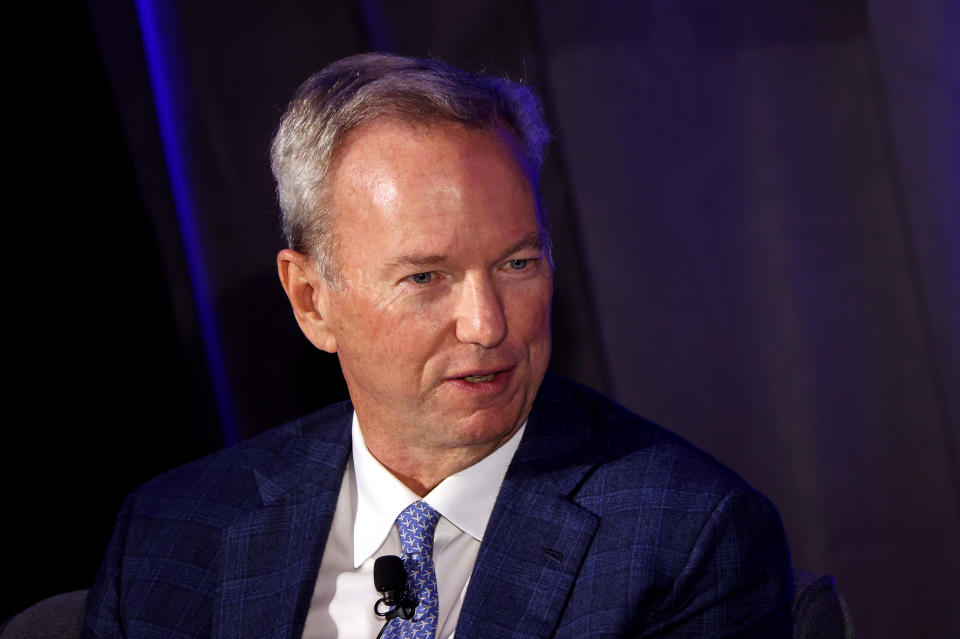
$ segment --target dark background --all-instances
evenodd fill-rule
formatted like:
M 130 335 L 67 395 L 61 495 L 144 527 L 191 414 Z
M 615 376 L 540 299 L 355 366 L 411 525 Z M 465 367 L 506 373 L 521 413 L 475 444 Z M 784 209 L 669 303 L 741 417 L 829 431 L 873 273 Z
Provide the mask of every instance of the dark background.
M 834 575 L 862 637 L 960 636 L 960 195 L 958 4 L 949 0 L 653 1 L 591 3 L 551 0 L 469 2 L 348 0 L 321 2 L 91 2 L 11 17 L 7 30 L 27 43 L 8 59 L 8 184 L 6 418 L 3 441 L 5 617 L 45 596 L 89 586 L 125 493 L 152 475 L 346 396 L 334 358 L 315 352 L 299 333 L 275 276 L 274 254 L 282 246 L 267 156 L 268 141 L 295 86 L 328 61 L 369 49 L 427 56 L 527 82 L 542 95 L 556 140 L 549 153 L 542 186 L 552 219 L 557 261 L 554 370 L 596 387 L 711 452 L 768 494 L 781 509 L 797 567 Z

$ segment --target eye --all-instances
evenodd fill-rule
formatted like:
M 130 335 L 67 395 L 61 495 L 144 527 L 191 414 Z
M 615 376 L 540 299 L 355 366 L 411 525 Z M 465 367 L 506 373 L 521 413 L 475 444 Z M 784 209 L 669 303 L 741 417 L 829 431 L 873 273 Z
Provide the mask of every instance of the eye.
M 419 273 L 409 276 L 408 280 L 416 284 L 422 285 L 430 283 L 434 279 L 434 274 L 431 272 L 422 272 L 424 273 Z
M 528 263 L 531 260 L 525 259 L 515 259 L 508 262 L 509 269 L 517 270 L 521 270 L 527 267 Z

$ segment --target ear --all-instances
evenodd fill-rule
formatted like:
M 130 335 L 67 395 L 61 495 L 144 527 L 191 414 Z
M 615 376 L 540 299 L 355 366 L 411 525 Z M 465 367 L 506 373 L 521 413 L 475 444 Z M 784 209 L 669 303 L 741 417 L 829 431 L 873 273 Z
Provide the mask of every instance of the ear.
M 303 333 L 317 348 L 334 354 L 338 347 L 326 314 L 327 299 L 329 291 L 328 285 L 319 274 L 311 259 L 301 253 L 285 248 L 277 254 L 278 273 L 283 287 L 289 299 L 296 319 Z

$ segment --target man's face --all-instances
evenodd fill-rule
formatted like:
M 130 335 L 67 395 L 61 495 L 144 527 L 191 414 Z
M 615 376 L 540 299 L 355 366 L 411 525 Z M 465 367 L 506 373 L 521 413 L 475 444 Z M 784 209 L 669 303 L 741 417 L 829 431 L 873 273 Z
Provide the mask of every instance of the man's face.
M 365 437 L 407 443 L 439 451 L 468 447 L 495 447 L 507 439 L 525 420 L 546 370 L 550 354 L 550 314 L 553 272 L 544 253 L 530 178 L 520 163 L 514 135 L 501 127 L 476 132 L 455 124 L 416 126 L 382 119 L 350 133 L 331 177 L 335 259 L 345 285 L 338 288 L 323 287 L 325 316 Z

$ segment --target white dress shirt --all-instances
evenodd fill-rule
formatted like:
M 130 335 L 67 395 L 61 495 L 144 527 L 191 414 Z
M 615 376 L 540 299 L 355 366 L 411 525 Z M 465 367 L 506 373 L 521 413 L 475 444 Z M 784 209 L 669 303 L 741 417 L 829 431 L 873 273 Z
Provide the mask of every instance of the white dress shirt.
M 373 566 L 376 558 L 385 555 L 402 555 L 395 519 L 406 507 L 420 498 L 389 472 L 367 449 L 354 412 L 352 427 L 352 455 L 347 464 L 304 630 L 304 639 L 363 638 L 374 639 L 385 622 L 372 611 L 379 596 L 373 585 Z M 439 615 L 436 639 L 449 639 L 453 636 L 468 583 L 484 532 L 505 474 L 522 436 L 525 424 L 505 444 L 472 466 L 445 479 L 422 499 L 441 514 L 435 533 L 434 560 L 438 583 Z

